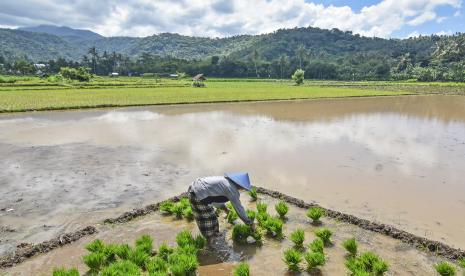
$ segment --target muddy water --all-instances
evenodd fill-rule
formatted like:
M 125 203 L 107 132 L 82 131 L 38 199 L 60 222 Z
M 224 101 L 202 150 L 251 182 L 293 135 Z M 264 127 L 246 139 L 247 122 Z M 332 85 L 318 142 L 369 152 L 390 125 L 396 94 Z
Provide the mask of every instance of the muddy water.
M 221 174 L 225 171 L 248 170 L 255 184 L 277 190 L 331 208 L 396 226 L 414 233 L 445 242 L 465 249 L 465 222 L 462 218 L 465 208 L 465 98 L 458 96 L 418 96 L 282 102 L 168 106 L 103 110 L 30 113 L 0 116 L 0 242 L 0 253 L 11 250 L 18 242 L 37 242 L 120 213 L 125 210 L 151 203 L 186 190 L 188 183 L 197 176 Z
M 329 227 L 334 233 L 332 239 L 333 245 L 325 248 L 326 264 L 322 267 L 320 272 L 312 275 L 346 275 L 347 273 L 344 263 L 346 259 L 345 251 L 340 244 L 346 239 L 354 237 L 359 241 L 359 252 L 374 251 L 390 264 L 390 269 L 388 275 L 435 275 L 432 265 L 441 260 L 436 257 L 417 250 L 397 240 L 378 234 L 365 231 L 355 226 L 328 219 L 323 219 L 323 226 L 314 226 L 306 219 L 305 210 L 291 206 L 283 230 L 287 238 L 295 229 L 300 228 L 305 231 L 305 245 L 316 238 L 313 232 L 319 227 Z M 188 229 L 194 233 L 199 233 L 194 223 L 174 220 L 170 217 L 163 217 L 156 213 L 122 225 L 110 226 L 103 225 L 99 227 L 99 233 L 91 237 L 87 237 L 74 243 L 55 250 L 48 254 L 36 257 L 6 271 L 10 276 L 31 275 L 50 275 L 54 267 L 77 267 L 81 273 L 85 273 L 87 269 L 80 257 L 86 254 L 85 245 L 97 237 L 107 242 L 132 243 L 139 235 L 148 234 L 154 237 L 154 247 L 157 248 L 164 240 L 171 245 L 175 245 L 175 234 L 183 229 Z M 251 275 L 294 275 L 288 273 L 282 258 L 283 251 L 292 246 L 288 238 L 278 241 L 269 237 L 265 238 L 263 245 L 259 247 L 255 245 L 235 245 L 231 239 L 231 226 L 221 219 L 220 224 L 220 230 L 226 236 L 221 249 L 236 257 L 236 261 L 247 261 L 250 265 Z M 198 270 L 200 276 L 209 276 L 232 275 L 231 271 L 235 268 L 235 262 L 221 262 L 214 257 L 225 253 L 209 251 L 199 257 L 202 266 Z M 275 214 L 273 206 L 278 200 L 262 196 L 260 200 L 269 204 L 269 213 Z M 248 195 L 243 195 L 242 202 L 247 205 Z M 249 208 L 255 208 L 254 203 L 248 203 Z M 300 266 L 305 269 L 305 260 Z

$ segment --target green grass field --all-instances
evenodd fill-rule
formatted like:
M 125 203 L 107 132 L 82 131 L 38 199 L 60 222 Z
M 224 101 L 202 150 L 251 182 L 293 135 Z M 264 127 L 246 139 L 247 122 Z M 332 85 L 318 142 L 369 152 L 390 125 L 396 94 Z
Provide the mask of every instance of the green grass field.
M 418 86 L 406 85 L 411 89 L 404 89 L 405 84 L 382 82 L 346 82 L 308 81 L 302 86 L 295 86 L 292 82 L 288 81 L 245 79 L 212 79 L 206 82 L 207 88 L 191 88 L 189 80 L 172 80 L 166 79 L 158 80 L 135 77 L 126 77 L 114 78 L 98 77 L 89 83 L 67 82 L 51 82 L 33 77 L 31 78 L 20 78 L 14 83 L 6 83 L 0 84 L 0 112 L 13 112 L 37 110 L 48 110 L 145 105 L 220 102 L 302 99 L 374 96 L 388 96 L 414 94 L 419 92 Z M 464 90 L 465 86 L 452 86 L 460 91 Z

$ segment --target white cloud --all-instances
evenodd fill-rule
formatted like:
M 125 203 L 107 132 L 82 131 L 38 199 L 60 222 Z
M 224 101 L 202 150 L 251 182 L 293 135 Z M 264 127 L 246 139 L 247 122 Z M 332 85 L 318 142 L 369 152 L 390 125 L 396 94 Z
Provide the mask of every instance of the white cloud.
M 462 0 L 384 0 L 375 5 L 363 7 L 360 12 L 353 11 L 352 7 L 317 4 L 303 0 L 226 0 L 159 0 L 155 1 L 143 0 L 92 1 L 88 0 L 75 1 L 65 4 L 58 0 L 35 0 L 13 1 L 7 0 L 0 3 L 0 25 L 17 25 L 45 23 L 92 29 L 109 36 L 119 35 L 146 36 L 161 32 L 175 32 L 187 35 L 208 36 L 225 36 L 239 34 L 255 34 L 271 32 L 277 29 L 310 26 L 330 29 L 337 28 L 368 36 L 389 37 L 392 33 L 406 25 L 417 26 L 429 21 L 439 20 L 435 9 L 441 6 L 448 6 L 458 9 L 461 5 Z
M 451 35 L 454 33 L 450 30 L 446 31 L 442 30 L 442 31 L 435 33 L 435 34 L 440 36 L 443 35 Z
M 417 31 L 415 31 L 413 32 L 406 36 L 408 37 L 405 38 L 412 38 L 419 37 L 421 34 Z

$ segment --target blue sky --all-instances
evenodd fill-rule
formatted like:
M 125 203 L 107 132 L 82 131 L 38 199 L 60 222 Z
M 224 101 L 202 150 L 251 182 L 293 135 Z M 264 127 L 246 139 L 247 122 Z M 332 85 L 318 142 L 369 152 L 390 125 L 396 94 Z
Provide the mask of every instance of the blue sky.
M 253 34 L 268 33 L 281 28 L 305 27 L 310 26 L 328 29 L 335 28 L 368 36 L 404 38 L 410 36 L 435 34 L 452 34 L 456 32 L 465 32 L 465 11 L 461 0 L 370 0 L 354 1 L 331 0 L 327 1 L 319 0 L 150 0 L 21 0 L 0 0 L 0 27 L 11 28 L 43 24 L 61 25 L 77 28 L 90 29 L 106 36 L 146 36 L 163 32 L 168 32 L 199 36 L 220 37 L 242 34 Z

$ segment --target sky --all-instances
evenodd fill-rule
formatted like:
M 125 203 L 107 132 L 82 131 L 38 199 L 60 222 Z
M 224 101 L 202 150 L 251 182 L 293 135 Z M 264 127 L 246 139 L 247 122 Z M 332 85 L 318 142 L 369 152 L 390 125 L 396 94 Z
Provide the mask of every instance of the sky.
M 465 32 L 465 9 L 461 0 L 355 0 L 349 1 L 329 0 L 187 0 L 22 0 L 0 0 L 0 28 L 11 28 L 47 24 L 92 30 L 106 36 L 147 36 L 164 32 L 179 33 L 184 35 L 214 37 L 223 37 L 242 34 L 259 34 L 272 32 L 278 29 L 310 26 L 328 29 L 336 28 L 366 36 L 404 38 L 413 36 L 435 34 L 452 34 L 458 32 Z

